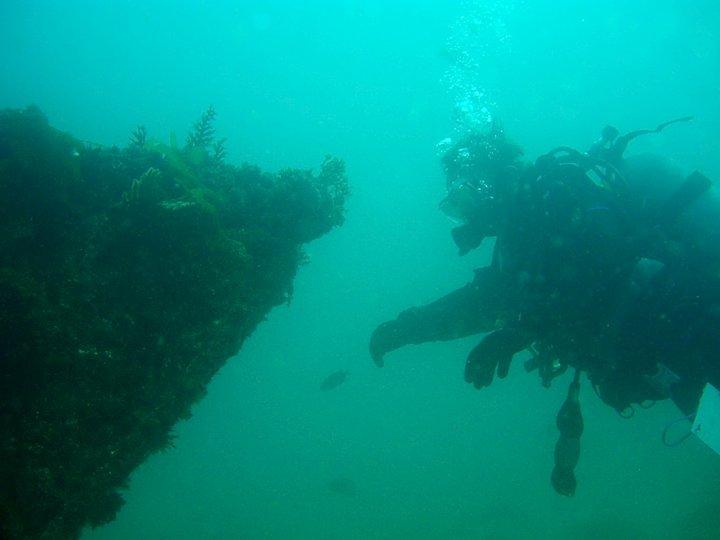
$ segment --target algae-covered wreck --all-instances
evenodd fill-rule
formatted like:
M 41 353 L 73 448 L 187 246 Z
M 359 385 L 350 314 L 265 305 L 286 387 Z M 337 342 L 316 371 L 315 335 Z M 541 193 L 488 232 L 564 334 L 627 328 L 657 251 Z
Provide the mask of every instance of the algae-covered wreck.
M 289 299 L 294 276 L 303 258 L 301 246 L 342 223 L 348 188 L 342 161 L 327 157 L 318 172 L 290 169 L 271 175 L 249 165 L 238 167 L 225 163 L 223 142 L 214 140 L 212 109 L 197 122 L 184 147 L 178 148 L 151 141 L 143 128 L 136 129 L 127 148 L 104 148 L 84 143 L 49 126 L 41 111 L 34 108 L 0 111 L 0 523 L 0 538 L 75 538 L 85 524 L 95 526 L 111 521 L 123 502 L 118 490 L 125 486 L 131 472 L 152 453 L 171 445 L 171 428 L 178 419 L 189 417 L 191 405 L 201 398 L 209 381 L 272 307 Z

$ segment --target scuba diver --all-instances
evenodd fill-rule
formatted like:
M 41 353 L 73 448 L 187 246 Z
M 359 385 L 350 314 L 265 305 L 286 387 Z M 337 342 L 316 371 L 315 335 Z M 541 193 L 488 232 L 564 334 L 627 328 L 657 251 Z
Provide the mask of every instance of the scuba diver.
M 706 232 L 708 221 L 693 219 L 693 214 L 718 217 L 720 204 L 707 179 L 697 172 L 685 178 L 656 160 L 623 158 L 628 142 L 649 130 L 630 133 L 617 143 L 617 134 L 605 129 L 604 138 L 617 145 L 613 153 L 603 156 L 598 152 L 583 154 L 569 148 L 559 148 L 537 159 L 533 165 L 520 162 L 521 150 L 507 140 L 496 125 L 486 134 L 474 134 L 450 149 L 443 160 L 450 190 L 440 209 L 462 223 L 451 232 L 462 255 L 479 245 L 485 237 L 496 237 L 491 265 L 476 271 L 473 282 L 428 305 L 405 310 L 394 320 L 383 323 L 371 334 L 370 353 L 380 367 L 385 354 L 407 344 L 452 339 L 487 332 L 466 359 L 465 380 L 479 388 L 490 385 L 494 376 L 505 378 L 514 354 L 528 348 L 534 355 L 525 368 L 538 370 L 545 386 L 571 365 L 577 370 L 567 398 L 575 405 L 562 408 L 579 416 L 579 371 L 586 371 L 598 395 L 622 414 L 632 409 L 632 404 L 671 397 L 684 412 L 693 412 L 704 381 L 719 383 L 720 343 L 712 330 L 714 322 L 720 322 L 720 294 L 706 294 L 718 286 L 717 273 L 701 279 L 703 268 L 719 268 L 720 254 L 713 252 L 718 231 Z M 565 434 L 558 418 L 560 433 L 552 482 L 558 494 L 571 495 L 575 489 L 573 470 L 579 454 L 579 433 Z M 687 117 L 659 125 L 656 132 Z
M 503 358 L 528 346 L 533 336 L 558 310 L 547 303 L 551 296 L 560 301 L 578 295 L 578 284 L 593 283 L 604 275 L 614 275 L 625 234 L 621 214 L 609 192 L 589 180 L 578 167 L 569 167 L 550 155 L 539 158 L 535 165 L 520 162 L 521 150 L 506 139 L 502 130 L 495 126 L 486 134 L 474 134 L 450 149 L 443 160 L 450 190 L 440 205 L 442 211 L 463 222 L 451 232 L 462 255 L 477 246 L 487 237 L 496 237 L 492 264 L 476 271 L 474 280 L 464 287 L 426 306 L 405 310 L 396 320 L 381 324 L 373 334 L 370 344 L 371 355 L 379 366 L 387 352 L 407 344 L 452 339 L 495 330 L 501 321 L 504 331 L 495 333 L 470 356 L 466 375 L 478 388 L 489 384 L 487 366 L 480 366 L 474 360 L 491 355 L 490 348 Z M 595 293 L 587 302 L 603 303 L 604 290 L 598 288 L 585 291 Z M 570 264 L 571 259 L 590 258 Z M 507 362 L 502 360 L 501 377 Z

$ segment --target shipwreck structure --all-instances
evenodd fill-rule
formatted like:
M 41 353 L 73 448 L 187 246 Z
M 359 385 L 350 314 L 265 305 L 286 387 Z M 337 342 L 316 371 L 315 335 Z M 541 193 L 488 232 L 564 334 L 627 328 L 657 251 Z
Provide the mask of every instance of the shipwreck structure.
M 327 157 L 317 172 L 289 169 L 270 175 L 249 164 L 238 167 L 226 163 L 223 142 L 215 139 L 212 108 L 195 125 L 184 146 L 155 143 L 140 126 L 125 148 L 91 146 L 51 127 L 38 108 L 0 111 L 0 538 L 78 538 L 83 525 L 97 526 L 112 520 L 123 503 L 120 492 L 132 471 L 150 455 L 171 445 L 171 428 L 179 419 L 190 417 L 191 405 L 202 397 L 212 376 L 238 349 L 272 307 L 289 300 L 296 271 L 303 260 L 302 245 L 342 224 L 348 187 L 343 162 Z

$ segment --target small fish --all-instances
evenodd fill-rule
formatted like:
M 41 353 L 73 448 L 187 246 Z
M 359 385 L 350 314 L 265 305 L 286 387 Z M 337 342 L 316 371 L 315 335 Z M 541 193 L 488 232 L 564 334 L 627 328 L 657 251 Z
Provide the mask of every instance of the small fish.
M 327 484 L 328 489 L 333 493 L 345 496 L 352 497 L 356 495 L 356 486 L 353 480 L 347 478 L 341 477 L 330 480 Z
M 344 383 L 347 377 L 348 372 L 344 370 L 339 370 L 329 375 L 324 379 L 320 385 L 320 391 L 328 391 L 333 389 L 339 386 Z

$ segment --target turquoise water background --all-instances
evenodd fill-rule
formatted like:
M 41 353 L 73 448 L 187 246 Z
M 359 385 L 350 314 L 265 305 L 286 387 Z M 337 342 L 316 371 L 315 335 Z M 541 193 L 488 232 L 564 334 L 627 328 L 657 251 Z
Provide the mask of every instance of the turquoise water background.
M 383 370 L 373 366 L 366 348 L 371 329 L 409 306 L 425 303 L 471 280 L 473 267 L 488 263 L 490 244 L 464 258 L 458 257 L 448 233 L 452 225 L 437 209 L 445 188 L 436 145 L 493 116 L 532 158 L 562 143 L 585 150 L 608 122 L 627 132 L 691 113 L 695 120 L 633 143 L 631 150 L 664 154 L 689 171 L 697 167 L 717 182 L 720 177 L 720 6 L 716 1 L 533 1 L 499 2 L 361 1 L 123 2 L 6 0 L 0 4 L 0 108 L 37 104 L 56 127 L 102 145 L 125 144 L 134 126 L 144 124 L 153 138 L 182 140 L 194 120 L 211 103 L 218 111 L 217 134 L 227 138 L 228 161 L 255 163 L 266 169 L 318 167 L 326 153 L 345 159 L 352 188 L 346 225 L 308 246 L 309 263 L 298 274 L 292 304 L 276 308 L 210 385 L 207 397 L 195 406 L 193 419 L 177 425 L 175 449 L 153 456 L 133 476 L 117 521 L 83 535 L 83 540 L 193 538 L 291 539 L 594 538 L 718 538 L 720 526 L 720 457 L 694 438 L 674 449 L 660 442 L 661 429 L 680 414 L 667 402 L 625 420 L 600 402 L 586 382 L 580 392 L 586 423 L 575 498 L 559 498 L 550 486 L 557 409 L 563 401 L 568 380 L 560 379 L 548 391 L 515 360 L 509 378 L 478 392 L 462 381 L 464 358 L 477 339 L 408 347 L 388 356 Z M 319 392 L 321 379 L 339 368 L 351 372 L 346 383 L 332 392 Z M 341 478 L 353 482 L 354 493 L 336 493 L 327 484 Z

